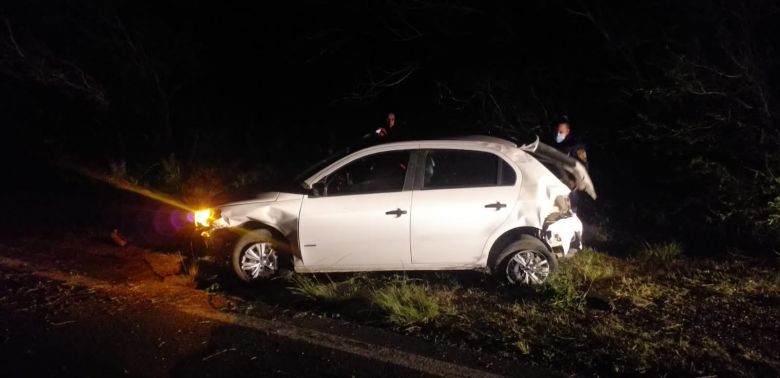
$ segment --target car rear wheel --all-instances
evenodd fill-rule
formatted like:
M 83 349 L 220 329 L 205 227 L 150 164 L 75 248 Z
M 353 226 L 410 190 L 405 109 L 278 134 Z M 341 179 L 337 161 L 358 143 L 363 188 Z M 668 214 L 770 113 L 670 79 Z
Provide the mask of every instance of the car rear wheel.
M 238 277 L 243 281 L 250 282 L 272 277 L 278 273 L 279 269 L 278 243 L 275 242 L 270 232 L 266 230 L 256 230 L 248 233 L 239 238 L 234 247 L 232 255 L 231 264 Z
M 501 279 L 510 284 L 529 285 L 534 285 L 543 283 L 553 274 L 557 271 L 558 265 L 557 259 L 541 241 L 535 238 L 529 236 L 524 237 L 508 246 L 499 254 L 498 263 L 493 272 Z

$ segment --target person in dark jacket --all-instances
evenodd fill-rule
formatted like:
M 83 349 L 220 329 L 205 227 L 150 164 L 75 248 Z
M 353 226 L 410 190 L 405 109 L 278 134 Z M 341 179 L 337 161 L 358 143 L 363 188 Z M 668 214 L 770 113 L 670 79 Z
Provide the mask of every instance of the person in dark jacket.
M 585 144 L 579 139 L 572 134 L 571 126 L 568 120 L 564 119 L 557 124 L 557 133 L 555 139 L 556 145 L 555 143 L 556 148 L 569 156 L 578 160 L 587 168 L 588 166 L 587 153 Z
M 364 135 L 364 139 L 382 138 L 386 138 L 390 136 L 395 134 L 394 129 L 396 125 L 396 116 L 394 112 L 390 112 L 385 115 L 384 125 L 378 128 L 371 133 Z
M 586 146 L 583 142 L 572 134 L 571 124 L 567 118 L 564 118 L 557 123 L 555 141 L 555 147 L 570 157 L 576 159 L 587 168 L 589 167 L 588 162 Z M 570 197 L 571 208 L 575 213 L 578 209 L 579 195 L 576 190 L 572 190 Z M 573 188 L 574 183 L 573 181 L 566 184 Z

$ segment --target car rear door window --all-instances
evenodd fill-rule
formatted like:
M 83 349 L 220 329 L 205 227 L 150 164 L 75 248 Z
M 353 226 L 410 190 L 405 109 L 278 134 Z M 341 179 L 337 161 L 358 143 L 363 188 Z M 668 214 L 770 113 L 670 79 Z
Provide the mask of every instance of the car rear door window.
M 509 164 L 498 156 L 491 153 L 480 151 L 440 149 L 442 150 L 430 150 L 426 152 L 423 189 L 436 189 L 505 186 L 513 186 L 516 181 L 516 174 Z

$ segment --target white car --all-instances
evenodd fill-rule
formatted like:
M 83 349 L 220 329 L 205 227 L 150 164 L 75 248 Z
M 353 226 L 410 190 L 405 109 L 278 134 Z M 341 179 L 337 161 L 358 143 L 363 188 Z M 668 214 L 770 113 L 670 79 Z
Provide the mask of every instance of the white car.
M 228 203 L 213 209 L 204 209 L 193 214 L 195 222 L 203 237 L 222 240 L 223 250 L 232 251 L 230 261 L 234 271 L 244 282 L 274 276 L 285 263 L 299 273 L 333 272 L 436 270 L 486 270 L 511 283 L 536 284 L 548 278 L 557 269 L 557 256 L 566 256 L 571 248 L 581 248 L 582 223 L 568 207 L 569 188 L 542 163 L 569 177 L 576 187 L 595 197 L 595 191 L 586 170 L 579 162 L 539 142 L 521 146 L 495 137 L 466 137 L 454 139 L 395 142 L 368 147 L 320 165 L 320 169 L 306 178 L 297 192 L 268 192 L 247 201 Z

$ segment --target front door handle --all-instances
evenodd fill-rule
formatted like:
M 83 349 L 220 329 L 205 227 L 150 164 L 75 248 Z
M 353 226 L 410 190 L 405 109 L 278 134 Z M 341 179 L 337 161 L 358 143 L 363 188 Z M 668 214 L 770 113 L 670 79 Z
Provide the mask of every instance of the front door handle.
M 399 217 L 404 214 L 408 214 L 406 210 L 402 210 L 399 208 L 395 210 L 388 211 L 384 214 L 389 215 L 394 215 L 397 217 Z
M 496 210 L 497 211 L 503 208 L 507 207 L 507 205 L 499 202 L 497 201 L 496 203 L 488 204 L 483 207 L 488 208 L 495 208 Z

